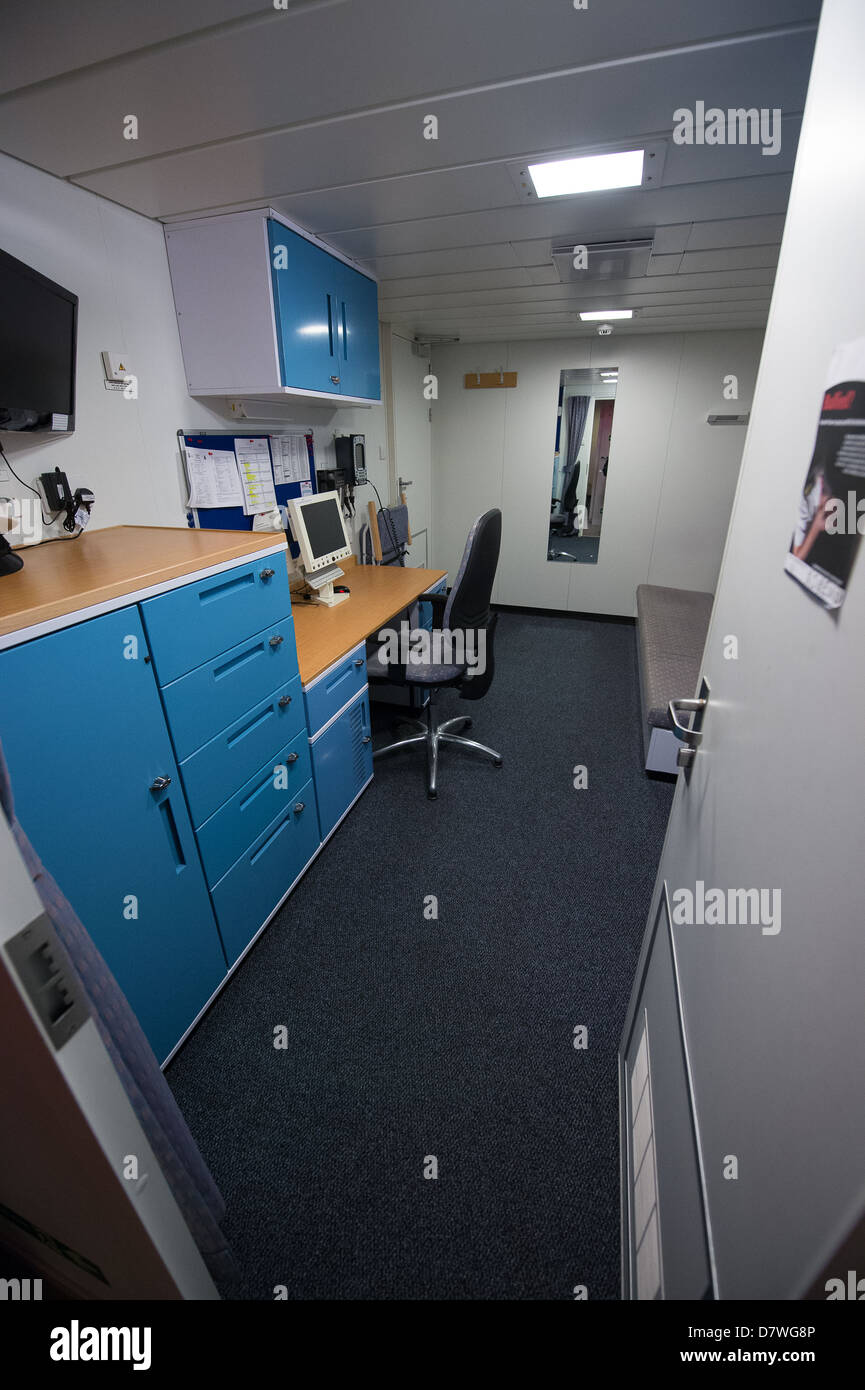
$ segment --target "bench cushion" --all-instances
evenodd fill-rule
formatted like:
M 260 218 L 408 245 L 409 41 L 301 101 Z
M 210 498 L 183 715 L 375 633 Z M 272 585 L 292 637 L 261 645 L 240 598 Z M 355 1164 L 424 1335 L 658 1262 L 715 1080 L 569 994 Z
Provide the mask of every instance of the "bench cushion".
M 644 719 L 650 727 L 672 728 L 667 706 L 672 698 L 693 696 L 696 686 L 714 597 L 711 593 L 641 584 L 637 589 L 638 645 Z

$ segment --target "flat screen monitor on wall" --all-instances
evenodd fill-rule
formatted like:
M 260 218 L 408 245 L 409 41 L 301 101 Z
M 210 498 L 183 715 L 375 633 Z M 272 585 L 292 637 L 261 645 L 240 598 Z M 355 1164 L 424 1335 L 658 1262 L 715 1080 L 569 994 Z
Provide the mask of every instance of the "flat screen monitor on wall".
M 66 432 L 74 429 L 77 296 L 8 254 L 0 250 L 0 431 L 43 431 Z

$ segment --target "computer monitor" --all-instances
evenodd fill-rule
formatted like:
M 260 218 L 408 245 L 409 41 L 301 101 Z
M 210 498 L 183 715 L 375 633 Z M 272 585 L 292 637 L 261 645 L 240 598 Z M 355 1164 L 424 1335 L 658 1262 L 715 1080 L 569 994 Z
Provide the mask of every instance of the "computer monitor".
M 293 536 L 300 550 L 300 559 L 307 576 L 314 576 L 320 572 L 335 568 L 335 574 L 326 576 L 329 582 L 323 584 L 311 578 L 319 602 L 331 604 L 348 596 L 334 594 L 332 582 L 333 577 L 339 577 L 338 561 L 352 555 L 352 548 L 347 531 L 338 492 L 330 491 L 290 500 L 287 504 Z

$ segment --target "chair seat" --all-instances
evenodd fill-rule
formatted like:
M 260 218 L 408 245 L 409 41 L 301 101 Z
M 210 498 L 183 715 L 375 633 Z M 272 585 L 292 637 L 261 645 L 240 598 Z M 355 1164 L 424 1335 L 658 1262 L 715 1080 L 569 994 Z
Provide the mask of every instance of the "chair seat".
M 457 680 L 465 674 L 466 665 L 458 665 L 423 663 L 417 664 L 412 663 L 405 668 L 406 683 L 424 686 L 434 686 L 447 684 Z M 367 677 L 372 680 L 394 680 L 393 669 L 382 657 L 380 647 L 367 655 Z

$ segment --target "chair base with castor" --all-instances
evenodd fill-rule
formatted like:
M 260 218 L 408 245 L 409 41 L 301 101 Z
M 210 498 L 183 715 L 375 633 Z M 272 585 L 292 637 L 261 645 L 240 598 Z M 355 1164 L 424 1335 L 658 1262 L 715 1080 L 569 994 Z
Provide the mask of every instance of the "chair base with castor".
M 431 800 L 437 797 L 437 776 L 440 744 L 459 746 L 488 757 L 496 768 L 502 767 L 502 758 L 495 750 L 475 740 L 463 737 L 457 731 L 472 727 L 472 719 L 468 716 L 460 716 L 449 719 L 436 726 L 433 722 L 433 699 L 431 695 L 426 707 L 426 720 L 406 718 L 394 721 L 395 726 L 417 730 L 412 736 L 398 739 L 374 751 L 374 759 L 401 749 L 425 745 L 427 753 L 427 795 Z

